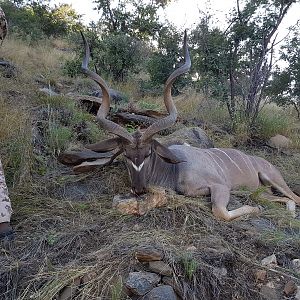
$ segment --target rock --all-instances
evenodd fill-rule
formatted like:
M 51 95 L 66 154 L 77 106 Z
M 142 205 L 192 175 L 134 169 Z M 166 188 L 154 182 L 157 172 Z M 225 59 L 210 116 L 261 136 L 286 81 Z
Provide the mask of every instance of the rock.
M 294 193 L 298 195 L 299 197 L 300 195 L 300 184 L 295 184 L 292 189 Z
M 264 258 L 261 262 L 262 266 L 270 266 L 268 267 L 276 266 L 277 264 L 277 260 L 275 254 L 273 254 L 269 256 Z
M 60 300 L 72 300 L 76 295 L 78 291 L 77 289 L 81 283 L 81 278 L 78 278 L 74 279 L 71 285 L 67 286 L 64 287 L 60 292 L 57 299 Z
M 267 271 L 265 270 L 257 270 L 255 273 L 255 277 L 256 281 L 260 281 L 262 282 L 266 280 L 267 276 Z
M 294 294 L 297 290 L 297 287 L 294 281 L 292 280 L 291 280 L 286 283 L 284 288 L 284 292 L 286 296 L 290 296 Z
M 213 270 L 213 274 L 217 277 L 222 277 L 227 275 L 227 269 L 224 267 L 219 268 L 215 267 Z
M 86 274 L 82 277 L 82 284 L 85 284 L 93 280 L 97 275 L 95 272 L 91 272 Z
M 296 300 L 300 300 L 300 286 L 297 286 L 297 290 L 296 294 L 294 298 Z
M 141 299 L 143 300 L 177 300 L 177 297 L 172 287 L 168 285 L 162 285 L 153 289 L 147 294 Z
M 270 282 L 266 285 L 262 286 L 260 291 L 262 295 L 263 299 L 270 300 L 280 300 L 281 298 L 280 294 L 278 292 L 275 287 L 273 282 Z
M 194 252 L 198 249 L 194 246 L 193 245 L 189 246 L 186 248 L 186 251 L 190 252 Z
M 286 207 L 287 211 L 289 211 L 292 217 L 295 218 L 297 214 L 296 213 L 296 203 L 292 200 L 288 200 L 286 203 Z
M 150 271 L 154 272 L 158 274 L 167 276 L 171 276 L 173 272 L 172 268 L 167 264 L 162 261 L 151 261 L 153 262 L 149 262 L 149 267 Z
M 109 89 L 109 93 L 111 97 L 112 101 L 116 102 L 114 103 L 119 103 L 127 100 L 127 97 L 125 95 L 118 91 L 113 89 Z M 102 92 L 101 90 L 97 90 L 93 92 L 92 91 L 91 96 L 95 97 L 102 98 Z
M 146 272 L 141 272 L 133 272 L 129 273 L 129 277 L 125 283 L 125 285 L 129 290 L 132 293 L 139 296 L 143 296 L 144 295 L 155 287 L 159 282 L 161 278 L 160 276 L 154 273 Z
M 268 140 L 267 145 L 268 145 L 273 148 L 279 150 L 283 150 L 287 149 L 292 145 L 292 141 L 288 138 L 282 135 L 279 135 L 279 134 L 272 137 Z
M 214 147 L 213 142 L 209 139 L 204 130 L 198 127 L 192 127 L 190 128 L 183 128 L 178 130 L 167 136 L 157 138 L 158 141 L 168 146 L 173 145 L 180 145 L 185 144 L 185 143 L 195 147 L 202 148 L 210 148 Z
M 184 298 L 184 292 L 181 286 L 178 281 L 177 282 L 174 278 L 166 276 L 163 276 L 162 281 L 165 285 L 168 285 L 172 287 L 177 294 L 183 298 Z
M 131 194 L 121 195 L 117 195 L 113 198 L 113 202 L 112 207 L 116 209 L 123 214 L 143 215 L 153 208 L 163 206 L 167 203 L 167 199 L 165 190 L 161 188 L 156 188 L 149 192 L 148 194 L 137 197 Z
M 53 89 L 47 88 L 40 88 L 39 91 L 48 96 L 57 96 L 60 95 L 52 90 Z
M 142 246 L 136 249 L 135 254 L 136 259 L 141 262 L 145 262 L 158 261 L 162 259 L 163 257 L 163 252 L 153 247 L 154 246 L 144 245 L 146 246 Z
M 299 273 L 300 273 L 300 259 L 293 259 L 292 261 L 292 265 L 296 272 Z

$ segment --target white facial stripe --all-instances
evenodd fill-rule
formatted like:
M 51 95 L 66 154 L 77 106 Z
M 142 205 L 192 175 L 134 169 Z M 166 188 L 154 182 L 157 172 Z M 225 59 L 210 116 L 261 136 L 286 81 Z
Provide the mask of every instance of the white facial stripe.
M 132 161 L 131 163 L 134 169 L 138 172 L 140 172 L 144 164 L 144 160 L 139 166 L 136 166 Z

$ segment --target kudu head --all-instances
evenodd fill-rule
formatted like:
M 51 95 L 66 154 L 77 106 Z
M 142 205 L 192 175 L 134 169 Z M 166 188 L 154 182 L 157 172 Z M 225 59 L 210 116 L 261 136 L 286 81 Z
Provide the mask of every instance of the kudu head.
M 83 34 L 82 33 L 85 49 L 85 53 L 82 64 L 82 71 L 99 85 L 103 93 L 102 103 L 97 113 L 97 120 L 103 128 L 117 136 L 116 138 L 108 139 L 96 144 L 87 146 L 88 149 L 98 152 L 105 152 L 115 150 L 116 154 L 114 158 L 119 154 L 124 153 L 127 163 L 132 185 L 132 192 L 136 194 L 140 194 L 146 191 L 146 171 L 152 155 L 157 155 L 166 162 L 174 164 L 181 162 L 169 149 L 158 142 L 152 137 L 158 132 L 171 126 L 176 122 L 177 116 L 177 111 L 171 95 L 172 84 L 178 76 L 185 73 L 190 69 L 191 63 L 187 45 L 187 36 L 185 31 L 183 47 L 185 60 L 183 65 L 177 69 L 170 75 L 165 84 L 164 91 L 164 102 L 169 115 L 158 120 L 142 132 L 139 130 L 131 134 L 123 127 L 107 119 L 106 118 L 109 112 L 110 104 L 110 100 L 109 89 L 105 81 L 96 73 L 88 69 L 88 65 L 90 54 L 89 46 Z

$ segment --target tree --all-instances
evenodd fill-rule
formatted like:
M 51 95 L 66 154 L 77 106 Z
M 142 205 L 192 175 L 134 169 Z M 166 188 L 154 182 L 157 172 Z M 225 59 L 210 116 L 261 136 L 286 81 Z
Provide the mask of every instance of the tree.
M 272 77 L 268 85 L 266 93 L 272 99 L 270 100 L 274 102 L 281 106 L 285 106 L 292 105 L 295 109 L 297 113 L 298 118 L 300 118 L 300 44 L 299 31 L 300 27 L 299 25 L 294 28 L 293 32 L 292 37 L 288 39 L 287 43 L 281 48 L 281 59 L 285 61 L 287 65 L 282 71 L 278 68 L 273 72 Z
M 245 0 L 242 8 L 241 1 L 237 0 L 237 6 L 232 12 L 227 29 L 223 32 L 215 28 L 211 28 L 209 21 L 210 17 L 203 18 L 195 32 L 193 42 L 195 46 L 198 59 L 197 70 L 201 79 L 201 75 L 206 76 L 216 84 L 221 97 L 226 103 L 232 122 L 233 130 L 236 126 L 238 121 L 241 120 L 246 123 L 250 130 L 253 125 L 258 115 L 260 106 L 263 98 L 265 88 L 273 66 L 273 58 L 274 46 L 276 42 L 276 34 L 279 26 L 292 4 L 296 2 L 295 0 L 286 1 L 274 0 Z M 197 37 L 198 32 L 202 38 L 198 42 Z M 205 41 L 204 46 L 199 45 L 201 41 Z M 204 65 L 203 69 L 200 68 Z
M 105 33 L 123 33 L 140 39 L 147 40 L 154 37 L 158 33 L 162 26 L 161 22 L 159 20 L 158 12 L 159 8 L 163 7 L 170 1 L 132 0 L 134 1 L 122 0 L 115 1 L 107 0 L 96 0 L 97 9 L 100 11 L 101 15 L 100 23 Z
M 49 6 L 49 1 L 11 1 L 5 0 L 1 5 L 7 16 L 9 23 L 10 31 L 24 38 L 30 37 L 33 40 L 37 40 L 45 37 L 54 36 L 65 36 L 72 32 L 76 31 L 82 27 L 80 22 L 81 16 L 77 14 L 71 6 L 64 4 L 57 6 L 53 8 Z
M 179 64 L 182 60 L 183 54 L 181 45 L 183 34 L 178 32 L 172 25 L 167 24 L 160 30 L 157 42 L 157 49 L 151 54 L 147 64 L 147 70 L 150 76 L 151 83 L 153 87 L 160 86 L 164 84 L 174 68 L 174 66 Z M 185 82 L 185 78 L 180 76 L 173 85 L 172 89 L 175 94 L 179 94 L 179 90 Z

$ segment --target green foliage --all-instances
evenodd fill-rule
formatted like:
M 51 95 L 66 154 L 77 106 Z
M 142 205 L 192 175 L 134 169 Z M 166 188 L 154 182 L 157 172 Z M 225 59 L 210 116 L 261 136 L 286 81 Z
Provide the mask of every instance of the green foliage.
M 184 269 L 186 275 L 189 280 L 192 280 L 193 276 L 197 270 L 198 266 L 198 262 L 189 254 L 183 255 L 182 262 Z
M 5 0 L 1 2 L 1 6 L 5 13 L 8 20 L 10 31 L 11 32 L 23 38 L 35 41 L 50 36 L 65 36 L 72 32 L 76 31 L 83 27 L 80 23 L 80 17 L 70 5 L 62 4 L 53 8 L 49 6 L 46 1 L 13 1 Z
M 99 24 L 104 32 L 112 34 L 120 33 L 141 39 L 146 40 L 154 36 L 161 29 L 161 24 L 159 20 L 158 11 L 159 8 L 165 6 L 168 1 L 151 1 L 143 0 L 145 1 L 135 0 L 131 1 L 123 0 L 118 1 L 116 4 L 109 0 L 96 0 L 97 9 L 100 11 L 101 17 Z
M 281 58 L 289 65 L 282 70 L 278 68 L 273 72 L 273 76 L 268 85 L 266 93 L 271 99 L 274 102 L 280 106 L 286 106 L 290 105 L 293 106 L 297 113 L 298 118 L 300 118 L 300 38 L 298 37 L 299 33 L 300 25 L 294 27 L 292 37 L 288 39 L 286 44 L 281 48 Z
M 71 77 L 75 77 L 82 73 L 81 68 L 81 61 L 82 59 L 77 54 L 76 57 L 72 59 L 67 60 L 64 62 L 63 69 L 63 74 L 68 76 Z
M 269 77 L 272 66 L 273 45 L 272 40 L 276 34 L 278 27 L 281 23 L 290 7 L 295 1 L 261 0 L 263 1 L 246 0 L 242 8 L 237 0 L 237 8 L 232 11 L 226 31 L 222 32 L 212 24 L 210 15 L 205 15 L 200 19 L 200 23 L 193 32 L 191 40 L 195 50 L 193 54 L 194 60 L 194 70 L 199 75 L 198 83 L 203 92 L 217 97 L 226 103 L 232 122 L 233 129 L 235 130 L 239 119 L 243 119 L 250 131 L 258 115 L 267 81 Z
M 144 100 L 140 101 L 139 100 L 139 104 L 138 102 L 140 108 L 144 110 L 156 110 L 158 109 L 158 105 L 155 103 Z
M 167 79 L 174 69 L 174 65 L 179 66 L 181 61 L 183 60 L 183 56 L 181 44 L 182 38 L 183 37 L 182 33 L 177 32 L 176 29 L 169 24 L 166 24 L 169 26 L 165 26 L 160 30 L 158 40 L 158 49 L 150 55 L 147 65 L 147 70 L 150 76 L 150 82 L 153 89 L 157 88 L 165 83 Z M 187 84 L 189 80 L 185 77 L 180 76 L 173 85 L 173 93 L 178 94 L 180 89 Z
M 122 299 L 122 295 L 123 287 L 122 277 L 120 276 L 117 282 L 115 282 L 115 284 L 111 286 L 111 300 L 118 300 Z
M 283 113 L 283 111 L 281 110 L 276 109 L 269 106 L 262 110 L 257 119 L 255 124 L 255 128 L 260 138 L 264 139 L 268 139 L 273 136 L 277 134 L 288 135 L 293 121 L 291 118 L 287 117 L 287 114 Z
M 73 134 L 71 129 L 65 126 L 63 126 L 54 121 L 55 122 L 50 122 L 46 138 L 46 142 L 50 152 L 54 155 L 58 155 L 61 151 L 65 150 L 68 145 L 72 139 L 73 138 Z
M 97 66 L 107 74 L 117 81 L 124 81 L 128 77 L 129 73 L 137 73 L 140 71 L 140 67 L 142 59 L 142 44 L 136 39 L 128 36 L 124 34 L 111 34 L 103 37 L 100 48 L 93 53 L 98 56 L 95 60 Z

